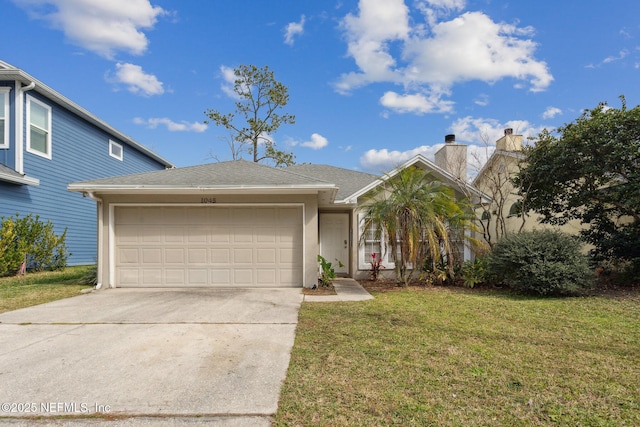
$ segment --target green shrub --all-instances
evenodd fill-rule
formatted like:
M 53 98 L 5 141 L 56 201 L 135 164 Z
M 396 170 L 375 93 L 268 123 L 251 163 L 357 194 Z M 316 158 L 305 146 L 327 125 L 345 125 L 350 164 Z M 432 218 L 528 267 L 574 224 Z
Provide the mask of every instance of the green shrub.
M 477 285 L 480 285 L 486 283 L 489 276 L 488 273 L 488 256 L 478 256 L 472 261 L 468 260 L 462 264 L 461 273 L 462 282 L 465 287 L 473 288 Z
M 589 267 L 587 257 L 580 252 L 581 244 L 577 238 L 560 232 L 547 230 L 539 230 L 510 235 L 504 238 L 497 243 L 490 254 L 488 267 L 489 273 L 495 276 L 498 280 L 516 290 L 541 295 L 555 295 L 570 294 L 576 291 L 591 286 L 594 278 Z
M 0 228 L 0 275 L 15 274 L 25 262 L 27 271 L 57 270 L 65 267 L 69 254 L 66 247 L 66 230 L 59 236 L 55 234 L 53 224 L 49 221 L 44 222 L 36 215 L 30 214 L 22 218 L 17 214 L 13 217 L 1 217 Z

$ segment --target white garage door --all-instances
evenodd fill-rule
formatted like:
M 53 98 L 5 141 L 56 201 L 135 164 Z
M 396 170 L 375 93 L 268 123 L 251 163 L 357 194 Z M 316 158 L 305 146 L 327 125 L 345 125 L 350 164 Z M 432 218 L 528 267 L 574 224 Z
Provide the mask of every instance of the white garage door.
M 115 253 L 116 287 L 216 287 L 240 286 L 251 287 L 302 287 L 302 208 L 297 206 L 249 207 L 214 206 L 194 207 L 179 206 L 133 207 L 115 207 Z

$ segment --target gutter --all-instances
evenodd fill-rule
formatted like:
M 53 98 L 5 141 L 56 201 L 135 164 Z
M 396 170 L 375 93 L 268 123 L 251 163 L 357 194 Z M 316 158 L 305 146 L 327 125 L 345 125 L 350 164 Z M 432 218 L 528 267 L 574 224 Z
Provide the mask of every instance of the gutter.
M 24 176 L 24 136 L 23 129 L 24 93 L 35 88 L 36 84 L 33 80 L 26 86 L 22 87 L 22 83 L 20 81 L 16 80 L 15 118 L 15 171 Z
M 96 279 L 95 289 L 99 291 L 102 287 L 102 258 L 103 248 L 102 250 L 103 242 L 103 200 L 99 197 L 94 194 L 95 193 L 90 191 L 88 192 L 84 192 L 83 196 L 88 197 L 93 200 L 97 202 L 97 221 L 98 225 L 97 252 Z

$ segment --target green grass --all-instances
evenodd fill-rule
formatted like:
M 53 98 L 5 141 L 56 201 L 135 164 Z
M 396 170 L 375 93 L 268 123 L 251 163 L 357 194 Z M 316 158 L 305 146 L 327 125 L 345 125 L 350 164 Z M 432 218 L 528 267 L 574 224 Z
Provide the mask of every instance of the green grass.
M 25 276 L 11 277 L 0 277 L 0 313 L 69 297 L 79 295 L 81 290 L 90 288 L 90 286 L 80 284 L 83 277 L 93 266 L 84 266 L 80 267 L 69 267 L 61 271 L 29 273 Z
M 600 426 L 640 426 L 640 298 L 581 297 L 560 299 L 541 299 L 512 296 L 504 293 L 435 288 L 375 294 L 376 300 L 359 303 L 304 303 L 301 309 L 294 347 L 276 418 L 276 425 L 313 426 L 526 426 L 535 425 Z

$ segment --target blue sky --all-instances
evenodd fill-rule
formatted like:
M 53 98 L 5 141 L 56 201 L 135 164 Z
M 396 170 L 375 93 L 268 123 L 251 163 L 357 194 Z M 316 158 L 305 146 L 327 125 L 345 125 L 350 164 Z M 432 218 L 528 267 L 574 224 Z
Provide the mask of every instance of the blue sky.
M 575 120 L 583 110 L 604 102 L 620 107 L 619 95 L 625 95 L 630 108 L 640 102 L 640 2 L 634 0 L 495 1 L 491 0 L 225 0 L 194 1 L 161 0 L 0 0 L 0 59 L 22 69 L 180 167 L 230 159 L 226 129 L 203 125 L 208 107 L 224 113 L 234 111 L 234 99 L 228 96 L 228 71 L 241 64 L 268 65 L 278 80 L 288 87 L 291 100 L 284 111 L 296 115 L 296 125 L 284 125 L 272 137 L 280 149 L 294 152 L 297 161 L 332 165 L 375 173 L 390 169 L 419 152 L 431 158 L 449 133 L 456 134 L 456 142 L 469 144 L 470 172 L 479 167 L 507 126 L 528 137 Z

